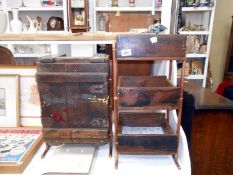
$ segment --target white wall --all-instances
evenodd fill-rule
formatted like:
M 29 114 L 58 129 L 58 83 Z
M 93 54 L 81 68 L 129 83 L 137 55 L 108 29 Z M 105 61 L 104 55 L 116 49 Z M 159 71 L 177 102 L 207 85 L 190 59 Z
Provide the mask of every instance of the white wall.
M 224 74 L 225 64 L 227 56 L 228 45 L 230 37 L 230 33 L 232 20 L 231 16 L 233 16 L 233 0 L 217 0 L 215 15 L 214 23 L 213 27 L 212 44 L 210 50 L 210 61 L 212 76 L 213 77 L 214 89 L 216 89 L 217 85 L 222 82 Z

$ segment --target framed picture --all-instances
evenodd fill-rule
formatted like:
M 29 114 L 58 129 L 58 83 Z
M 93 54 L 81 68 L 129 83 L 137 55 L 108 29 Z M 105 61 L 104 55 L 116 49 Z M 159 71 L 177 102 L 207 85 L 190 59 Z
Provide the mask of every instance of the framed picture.
M 19 83 L 20 87 L 19 92 L 19 108 L 20 114 L 19 112 L 20 120 L 20 125 L 23 126 L 41 126 L 41 121 L 40 117 L 41 113 L 40 110 L 40 106 L 38 102 L 39 100 L 37 92 L 36 79 L 35 80 L 36 67 L 34 66 L 0 66 L 0 74 L 8 75 L 9 74 L 18 74 L 20 78 L 19 79 Z
M 20 110 L 21 124 L 24 126 L 40 126 L 41 121 L 40 116 L 41 116 L 40 103 L 39 92 L 38 92 L 36 80 L 34 75 L 24 75 L 20 76 Z
M 10 174 L 22 173 L 33 157 L 43 142 L 41 129 L 21 128 L 0 128 L 0 146 L 1 150 L 0 155 L 0 165 L 1 173 L 5 174 L 6 173 L 7 174 L 12 173 Z
M 19 75 L 15 74 L 16 75 L 7 75 L 3 74 L 5 75 L 0 75 L 0 127 L 18 127 L 19 125 Z

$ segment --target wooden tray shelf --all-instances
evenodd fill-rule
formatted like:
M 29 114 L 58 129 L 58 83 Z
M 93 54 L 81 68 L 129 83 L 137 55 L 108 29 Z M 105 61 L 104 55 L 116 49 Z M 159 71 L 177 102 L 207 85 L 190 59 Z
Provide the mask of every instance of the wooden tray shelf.
M 175 154 L 177 150 L 178 146 L 178 136 L 174 133 L 169 125 L 168 120 L 165 118 L 163 113 L 119 113 L 119 120 L 120 126 L 118 129 L 117 140 L 118 138 L 118 149 L 120 153 L 125 154 L 164 154 L 162 155 L 171 154 Z M 132 127 L 130 128 L 137 127 L 152 127 L 150 128 L 159 127 L 162 129 L 163 133 L 143 133 L 145 134 L 139 133 L 122 133 L 124 127 Z
M 163 113 L 119 113 L 119 120 L 120 126 L 118 129 L 117 140 L 118 138 L 118 149 L 120 153 L 125 154 L 160 154 L 164 155 L 169 154 L 175 154 L 177 150 L 178 144 L 178 138 L 176 134 L 172 130 L 168 123 L 167 119 L 165 118 Z M 161 127 L 164 134 L 158 133 L 153 133 L 139 134 L 135 133 L 133 134 L 129 134 L 122 133 L 123 127 L 132 127 Z
M 135 109 L 145 109 L 143 110 L 150 109 L 177 109 L 179 104 L 180 91 L 180 87 L 175 87 L 167 80 L 165 76 L 120 76 L 119 79 L 117 91 L 118 92 L 118 96 L 119 110 L 124 110 L 128 108 Z

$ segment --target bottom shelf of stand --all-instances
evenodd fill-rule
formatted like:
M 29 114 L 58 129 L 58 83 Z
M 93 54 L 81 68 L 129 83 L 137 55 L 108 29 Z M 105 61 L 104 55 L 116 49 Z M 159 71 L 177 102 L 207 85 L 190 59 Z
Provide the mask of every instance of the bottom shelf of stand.
M 178 136 L 172 130 L 168 122 L 163 113 L 119 113 L 119 125 L 117 138 L 118 142 L 118 149 L 119 153 L 124 154 L 162 154 L 160 155 L 176 154 L 178 146 Z

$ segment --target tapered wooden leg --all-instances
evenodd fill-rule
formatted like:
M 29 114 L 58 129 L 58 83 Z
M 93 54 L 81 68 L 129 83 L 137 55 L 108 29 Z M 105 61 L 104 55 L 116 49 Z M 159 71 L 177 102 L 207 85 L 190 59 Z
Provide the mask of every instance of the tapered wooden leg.
M 51 146 L 50 145 L 46 143 L 46 147 L 44 151 L 41 156 L 42 160 L 43 159 L 49 150 Z
M 178 156 L 179 155 L 176 154 L 172 155 L 175 163 L 178 169 L 179 169 L 180 171 L 181 167 L 178 161 Z
M 109 136 L 109 156 L 111 159 L 112 155 L 112 150 L 113 144 L 112 131 Z

